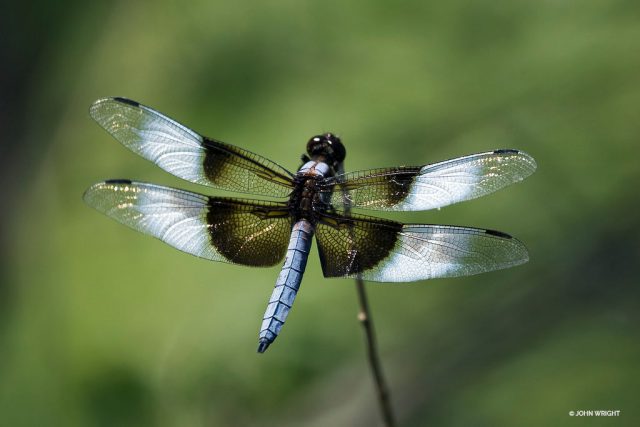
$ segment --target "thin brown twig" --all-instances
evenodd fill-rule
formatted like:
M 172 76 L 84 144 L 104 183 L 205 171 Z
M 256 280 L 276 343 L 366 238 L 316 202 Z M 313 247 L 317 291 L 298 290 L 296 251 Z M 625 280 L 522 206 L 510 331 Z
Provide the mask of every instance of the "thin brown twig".
M 358 318 L 364 330 L 367 344 L 367 350 L 369 363 L 376 387 L 378 400 L 383 419 L 386 427 L 394 427 L 395 423 L 390 398 L 390 394 L 384 378 L 379 358 L 371 314 L 369 308 L 364 282 L 361 278 L 355 278 L 359 304 L 359 309 Z

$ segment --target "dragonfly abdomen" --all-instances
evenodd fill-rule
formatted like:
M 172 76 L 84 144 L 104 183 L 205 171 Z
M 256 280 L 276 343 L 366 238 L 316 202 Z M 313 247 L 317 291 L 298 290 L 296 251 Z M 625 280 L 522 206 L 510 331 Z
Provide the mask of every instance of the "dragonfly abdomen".
M 259 336 L 259 343 L 258 352 L 263 353 L 278 335 L 291 309 L 301 283 L 311 246 L 314 229 L 309 221 L 302 219 L 293 226 L 291 236 L 284 263 L 275 285 L 274 289 L 265 312 Z

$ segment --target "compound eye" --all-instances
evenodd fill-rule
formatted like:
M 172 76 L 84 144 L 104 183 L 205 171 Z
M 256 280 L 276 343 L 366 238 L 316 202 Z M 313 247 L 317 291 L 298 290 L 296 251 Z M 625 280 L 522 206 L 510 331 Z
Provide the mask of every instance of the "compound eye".
M 316 153 L 322 148 L 324 141 L 324 136 L 322 135 L 316 135 L 309 140 L 307 144 L 307 148 L 306 149 L 309 156 L 313 156 Z
M 331 146 L 332 150 L 332 154 L 333 160 L 337 163 L 344 161 L 346 154 L 346 150 L 339 137 L 335 135 L 328 133 L 330 134 L 326 134 L 327 142 Z

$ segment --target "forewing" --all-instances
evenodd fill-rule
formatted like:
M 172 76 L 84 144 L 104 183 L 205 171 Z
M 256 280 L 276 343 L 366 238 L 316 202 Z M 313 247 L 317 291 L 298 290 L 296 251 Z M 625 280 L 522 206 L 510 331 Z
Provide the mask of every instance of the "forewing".
M 173 175 L 195 183 L 236 192 L 264 195 L 274 197 L 287 197 L 292 189 L 292 174 L 272 161 L 240 148 L 202 136 L 158 112 L 134 101 L 123 98 L 105 98 L 97 101 L 89 108 L 92 118 L 127 148 L 156 164 Z
M 513 183 L 520 181 L 533 173 L 537 164 L 529 154 L 516 150 L 496 150 L 491 152 L 481 153 L 424 166 L 380 169 L 348 173 L 324 180 L 319 191 L 332 195 L 326 197 L 335 208 L 342 208 L 348 204 L 353 208 L 358 208 L 388 211 L 417 211 L 437 208 L 487 195 Z
M 98 183 L 89 188 L 84 195 L 85 202 L 94 208 L 130 228 L 157 238 L 180 250 L 193 255 L 211 260 L 244 265 L 263 267 L 275 265 L 283 259 L 286 251 L 292 224 L 285 204 L 270 202 L 256 202 L 237 199 L 216 198 L 156 185 L 122 180 L 115 180 Z
M 316 236 L 324 277 L 360 277 L 365 280 L 380 282 L 408 282 L 428 279 L 471 275 L 515 266 L 528 261 L 528 254 L 524 245 L 516 239 L 504 233 L 491 230 L 451 226 L 404 224 L 362 216 L 343 217 L 337 214 L 326 214 L 316 226 Z

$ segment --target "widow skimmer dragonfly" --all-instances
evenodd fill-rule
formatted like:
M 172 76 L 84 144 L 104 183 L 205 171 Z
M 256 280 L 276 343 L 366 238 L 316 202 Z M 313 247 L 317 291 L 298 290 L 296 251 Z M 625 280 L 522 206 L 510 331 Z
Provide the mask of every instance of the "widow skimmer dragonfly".
M 235 146 L 203 136 L 154 110 L 129 99 L 116 97 L 97 100 L 90 108 L 92 118 L 126 147 L 176 176 L 194 183 L 230 191 L 284 199 L 280 201 L 263 201 L 209 196 L 147 183 L 118 179 L 96 183 L 85 192 L 84 199 L 87 204 L 130 228 L 155 237 L 184 252 L 211 260 L 256 267 L 274 266 L 285 259 L 266 310 L 259 334 L 258 352 L 263 353 L 279 334 L 299 289 L 314 234 L 324 277 L 355 278 L 379 282 L 409 282 L 427 279 L 470 275 L 515 266 L 529 261 L 527 250 L 521 242 L 502 232 L 475 228 L 441 225 L 408 224 L 350 213 L 351 208 L 391 211 L 416 211 L 432 209 L 483 196 L 523 179 L 533 173 L 536 167 L 534 159 L 523 151 L 504 149 L 480 153 L 432 164 L 412 167 L 405 166 L 344 173 L 341 166 L 347 153 L 339 137 L 330 133 L 315 136 L 308 141 L 302 167 L 294 174 L 270 160 Z

